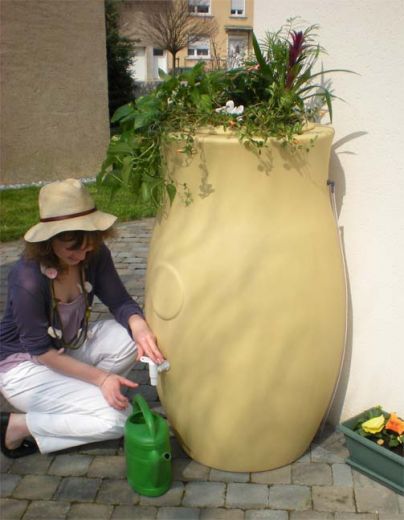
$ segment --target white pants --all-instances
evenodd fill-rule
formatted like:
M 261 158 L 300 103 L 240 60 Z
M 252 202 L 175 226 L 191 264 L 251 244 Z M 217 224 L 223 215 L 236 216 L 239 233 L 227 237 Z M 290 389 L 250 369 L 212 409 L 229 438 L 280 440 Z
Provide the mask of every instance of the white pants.
M 122 437 L 125 420 L 131 412 L 130 406 L 124 411 L 119 411 L 111 407 L 106 401 L 98 387 L 74 378 L 60 374 L 40 364 L 29 361 L 25 361 L 0 376 L 3 396 L 17 409 L 25 412 L 28 429 L 36 441 L 41 453 L 48 453 L 83 444 Z M 125 376 L 134 365 L 136 354 L 136 347 L 125 328 L 114 320 L 105 320 L 92 325 L 85 343 L 77 350 L 66 349 L 65 353 L 76 359 L 105 370 Z

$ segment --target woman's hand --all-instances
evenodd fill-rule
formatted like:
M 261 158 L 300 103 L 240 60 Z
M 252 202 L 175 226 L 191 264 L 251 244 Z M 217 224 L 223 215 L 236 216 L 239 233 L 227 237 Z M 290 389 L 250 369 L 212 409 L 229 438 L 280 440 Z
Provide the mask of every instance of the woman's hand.
M 99 387 L 104 397 L 110 406 L 118 410 L 122 410 L 126 409 L 129 403 L 128 398 L 121 393 L 121 386 L 125 386 L 127 387 L 134 388 L 138 387 L 138 384 L 132 381 L 117 374 L 109 373 L 104 378 Z
M 148 356 L 155 364 L 161 364 L 165 359 L 163 355 L 158 348 L 155 336 L 144 319 L 137 315 L 132 315 L 129 319 L 129 326 L 130 328 L 137 347 L 137 361 L 143 356 Z

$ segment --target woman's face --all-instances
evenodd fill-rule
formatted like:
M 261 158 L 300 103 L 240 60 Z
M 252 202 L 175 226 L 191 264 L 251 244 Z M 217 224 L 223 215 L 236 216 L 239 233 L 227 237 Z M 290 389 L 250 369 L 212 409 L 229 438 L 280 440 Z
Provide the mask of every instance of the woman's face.
M 52 247 L 55 254 L 59 259 L 62 265 L 71 266 L 77 265 L 84 260 L 87 254 L 88 253 L 93 250 L 93 246 L 89 243 L 86 237 L 83 242 L 79 247 L 76 240 L 63 240 L 59 238 L 54 238 L 52 241 Z

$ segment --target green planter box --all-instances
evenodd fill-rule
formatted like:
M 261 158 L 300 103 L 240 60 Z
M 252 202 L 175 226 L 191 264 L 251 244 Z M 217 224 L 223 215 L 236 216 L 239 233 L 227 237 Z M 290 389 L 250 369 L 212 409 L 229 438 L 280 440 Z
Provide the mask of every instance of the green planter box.
M 346 461 L 350 465 L 355 469 L 386 486 L 398 493 L 404 496 L 404 457 L 392 452 L 385 448 L 380 446 L 366 438 L 359 435 L 352 430 L 359 418 L 364 413 L 362 413 L 340 424 L 337 429 L 343 433 L 345 437 L 347 447 L 350 453 Z

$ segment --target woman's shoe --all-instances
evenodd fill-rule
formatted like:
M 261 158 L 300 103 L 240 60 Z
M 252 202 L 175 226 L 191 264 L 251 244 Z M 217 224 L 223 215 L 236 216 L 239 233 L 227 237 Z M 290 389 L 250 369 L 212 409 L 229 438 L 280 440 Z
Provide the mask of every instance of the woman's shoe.
M 38 451 L 38 447 L 35 441 L 23 440 L 22 444 L 18 447 L 14 449 L 8 449 L 5 444 L 6 433 L 9 422 L 10 417 L 10 413 L 6 412 L 0 412 L 0 445 L 1 451 L 6 457 L 14 459 L 30 455 Z

